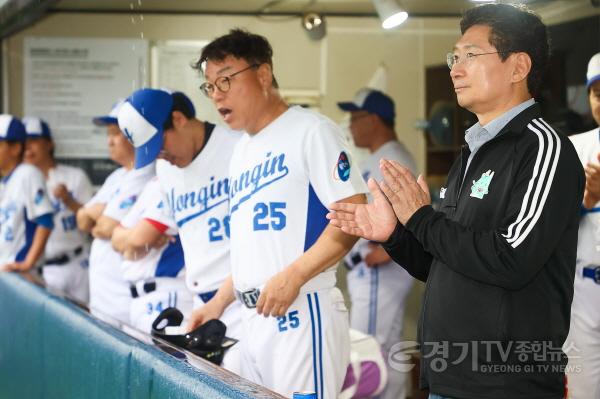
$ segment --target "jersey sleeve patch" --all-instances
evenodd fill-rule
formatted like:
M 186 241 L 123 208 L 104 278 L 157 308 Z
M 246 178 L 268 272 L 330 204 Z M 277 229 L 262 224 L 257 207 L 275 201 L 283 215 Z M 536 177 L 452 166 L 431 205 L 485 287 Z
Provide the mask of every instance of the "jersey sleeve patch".
M 131 196 L 125 199 L 119 204 L 119 208 L 122 209 L 126 209 L 132 207 L 135 202 L 137 198 L 136 194 Z
M 351 167 L 350 163 L 349 158 L 345 151 L 341 151 L 334 169 L 334 180 L 340 180 L 345 182 L 349 179 L 350 175 Z

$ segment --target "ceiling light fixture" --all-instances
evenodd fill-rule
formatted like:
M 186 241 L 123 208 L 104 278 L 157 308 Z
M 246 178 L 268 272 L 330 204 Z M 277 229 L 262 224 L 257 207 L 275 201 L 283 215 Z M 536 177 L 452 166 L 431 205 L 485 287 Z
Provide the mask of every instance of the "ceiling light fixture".
M 408 14 L 400 5 L 397 0 L 373 0 L 373 3 L 381 21 L 383 22 L 381 26 L 385 29 L 390 29 L 395 27 L 401 24 L 408 18 Z
M 306 31 L 310 39 L 315 40 L 320 40 L 325 36 L 326 32 L 326 25 L 324 16 L 314 12 L 310 12 L 303 15 L 301 22 L 303 27 Z

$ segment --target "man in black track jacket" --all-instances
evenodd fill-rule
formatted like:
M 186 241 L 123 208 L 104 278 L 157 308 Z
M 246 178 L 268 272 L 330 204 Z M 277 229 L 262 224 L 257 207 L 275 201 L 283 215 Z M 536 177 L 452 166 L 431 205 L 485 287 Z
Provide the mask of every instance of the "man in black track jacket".
M 543 120 L 532 96 L 539 84 L 549 53 L 546 29 L 538 17 L 521 7 L 491 3 L 467 11 L 461 22 L 462 36 L 448 57 L 448 64 L 459 104 L 477 115 L 479 122 L 467 130 L 461 154 L 450 170 L 446 186 L 440 191 L 441 205 L 437 211 L 432 208 L 427 185 L 421 176 L 416 180 L 407 169 L 395 162 L 382 160 L 380 165 L 384 178 L 382 182 L 369 181 L 373 202 L 367 205 L 333 204 L 328 218 L 343 231 L 381 242 L 393 259 L 426 284 L 418 337 L 422 354 L 421 387 L 430 389 L 430 398 L 476 399 L 487 398 L 509 399 L 560 398 L 564 397 L 564 368 L 568 360 L 561 349 L 568 332 L 575 266 L 579 215 L 585 179 L 578 157 L 570 141 Z

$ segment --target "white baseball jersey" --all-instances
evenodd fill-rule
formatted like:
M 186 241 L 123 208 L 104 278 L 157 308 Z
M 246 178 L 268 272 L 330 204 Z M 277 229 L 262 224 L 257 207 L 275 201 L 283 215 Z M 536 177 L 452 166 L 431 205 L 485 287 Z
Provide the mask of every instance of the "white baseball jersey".
M 572 304 L 570 330 L 563 349 L 569 357 L 569 363 L 567 369 L 567 386 L 569 399 L 600 398 L 600 242 L 600 201 L 590 210 L 585 212 L 580 219 L 575 277 L 574 282 L 574 295 Z M 600 152 L 600 128 L 588 132 L 570 136 L 575 148 L 584 167 L 589 163 L 600 164 L 597 157 Z
M 591 213 L 587 212 L 581 217 L 579 230 L 575 279 L 574 288 L 574 296 L 572 306 L 572 315 L 583 319 L 589 327 L 600 332 L 600 288 L 600 284 L 594 282 L 592 278 L 584 277 L 583 271 L 584 267 L 600 267 L 600 203 L 597 203 Z M 583 165 L 590 163 L 600 164 L 596 157 L 600 152 L 600 129 L 597 128 L 591 131 L 570 137 Z
M 236 146 L 231 161 L 229 183 L 232 273 L 236 290 L 243 291 L 261 287 L 273 276 L 296 260 L 317 240 L 328 223 L 325 216 L 330 203 L 367 191 L 358 167 L 352 163 L 351 155 L 339 127 L 329 119 L 317 113 L 296 106 L 290 108 L 256 135 L 245 134 Z M 303 290 L 312 290 L 335 287 L 335 270 L 333 266 L 304 285 Z
M 7 176 L 2 178 L 0 185 L 0 266 L 11 262 L 24 260 L 31 246 L 37 225 L 34 220 L 43 215 L 52 215 L 53 209 L 47 194 L 44 176 L 37 168 L 31 165 L 21 163 Z
M 192 162 L 186 168 L 179 168 L 163 160 L 157 161 L 157 175 L 168 205 L 163 211 L 172 213 L 166 218 L 174 220 L 179 231 L 185 257 L 187 285 L 191 292 L 200 293 L 216 290 L 231 272 L 229 254 L 228 178 L 228 165 L 234 146 L 241 136 L 241 134 L 220 126 L 215 126 L 209 139 L 205 146 Z M 167 220 L 162 219 L 159 215 L 147 217 L 168 225 Z M 206 124 L 207 127 L 215 125 Z
M 110 240 L 94 239 L 91 246 L 89 262 L 90 266 L 89 272 L 90 288 L 90 308 L 125 322 L 129 321 L 129 304 L 131 297 L 129 286 L 123 278 L 121 267 L 122 256 L 112 248 Z M 146 167 L 138 170 L 127 170 L 120 168 L 111 174 L 97 194 L 88 202 L 87 206 L 99 203 L 105 203 L 106 205 L 103 215 L 118 221 L 122 220 L 130 210 L 145 185 L 154 175 L 154 162 Z
M 182 273 L 184 265 L 183 251 L 179 236 L 175 235 L 175 242 L 170 242 L 161 248 L 152 248 L 145 256 L 138 260 L 123 260 L 122 264 L 123 272 L 123 276 L 126 281 L 135 282 L 148 279 L 154 277 L 178 277 Z M 141 221 L 148 216 L 153 214 L 152 210 L 155 208 L 159 209 L 165 206 L 160 185 L 156 177 L 154 177 L 145 186 L 136 202 L 128 213 L 121 221 L 121 225 L 126 228 L 133 228 Z M 165 231 L 166 234 L 174 235 L 174 230 L 170 229 Z
M 350 322 L 351 328 L 375 336 L 385 353 L 401 339 L 406 298 L 414 282 L 413 277 L 399 265 L 392 261 L 370 269 L 363 260 L 372 249 L 366 239 L 360 239 L 345 258 L 345 262 L 351 269 L 347 275 L 348 290 L 352 304 Z M 362 168 L 364 181 L 373 178 L 379 182 L 383 178 L 378 164 L 382 158 L 397 161 L 411 170 L 415 175 L 416 166 L 413 158 L 403 145 L 397 141 L 393 140 L 386 143 L 367 158 Z M 406 395 L 406 373 L 402 373 L 388 366 L 388 383 L 380 398 L 388 398 L 403 399 Z
M 56 258 L 79 247 L 84 246 L 85 240 L 85 234 L 77 228 L 76 215 L 64 204 L 53 196 L 53 190 L 60 184 L 64 184 L 74 200 L 81 204 L 87 203 L 91 198 L 93 194 L 93 189 L 90 181 L 85 173 L 82 169 L 62 164 L 58 164 L 55 168 L 50 169 L 46 183 L 48 190 L 48 194 L 54 208 L 54 228 L 48 240 L 45 250 L 45 255 L 46 259 Z
M 369 178 L 373 178 L 379 183 L 382 179 L 382 175 L 379 167 L 379 163 L 381 159 L 395 160 L 410 170 L 414 175 L 416 172 L 416 165 L 412 156 L 400 142 L 393 140 L 387 142 L 367 158 L 361 168 L 364 181 L 367 182 Z M 345 258 L 346 263 L 351 267 L 360 266 L 366 267 L 363 260 L 365 255 L 369 252 L 368 246 L 369 241 L 361 238 L 355 245 Z M 369 202 L 373 201 L 369 192 L 367 195 Z M 356 255 L 357 253 L 361 259 L 358 263 Z M 357 329 L 360 331 L 371 334 L 373 332 L 368 332 Z

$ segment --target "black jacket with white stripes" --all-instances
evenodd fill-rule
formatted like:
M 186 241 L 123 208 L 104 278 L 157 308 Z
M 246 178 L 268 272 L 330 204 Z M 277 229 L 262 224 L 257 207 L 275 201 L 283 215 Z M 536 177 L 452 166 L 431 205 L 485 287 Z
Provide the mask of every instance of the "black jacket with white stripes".
M 440 395 L 462 399 L 503 398 L 562 398 L 564 393 L 564 370 L 567 360 L 561 348 L 568 334 L 575 268 L 579 214 L 585 182 L 582 166 L 570 141 L 541 119 L 538 105 L 532 105 L 514 118 L 497 135 L 478 149 L 465 173 L 469 150 L 466 145 L 449 173 L 445 194 L 438 212 L 430 206 L 421 207 L 404 226 L 399 225 L 384 247 L 394 260 L 416 278 L 426 282 L 418 339 L 422 356 L 420 386 Z

